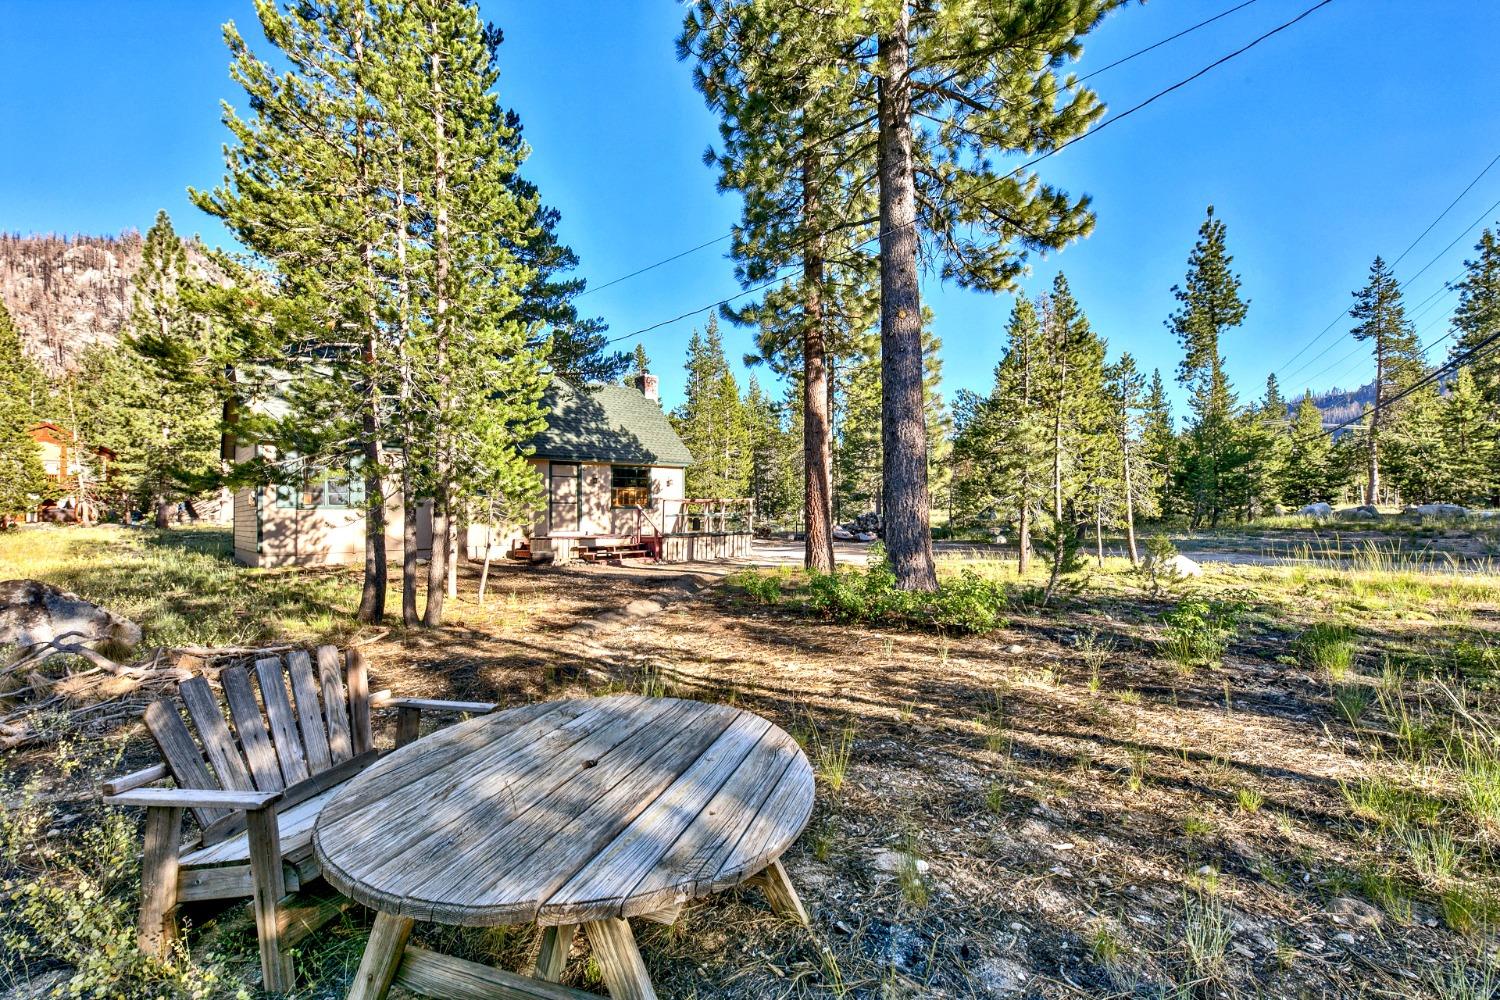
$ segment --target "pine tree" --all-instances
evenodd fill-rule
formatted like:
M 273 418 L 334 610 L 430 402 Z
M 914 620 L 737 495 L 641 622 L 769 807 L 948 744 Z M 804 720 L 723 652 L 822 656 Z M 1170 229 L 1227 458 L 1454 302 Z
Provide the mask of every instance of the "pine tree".
M 631 356 L 631 371 L 636 374 L 649 374 L 651 362 L 642 344 L 638 342 Z
M 711 314 L 703 332 L 694 330 L 689 342 L 684 403 L 671 415 L 672 421 L 695 461 L 687 470 L 686 490 L 689 497 L 704 499 L 736 498 L 748 495 L 751 467 L 750 437 L 746 414 L 734 376 L 726 361 L 717 318 Z
M 1139 561 L 1135 526 L 1137 517 L 1151 518 L 1161 513 L 1156 506 L 1159 493 L 1155 469 L 1139 461 L 1138 454 L 1141 449 L 1141 425 L 1135 414 L 1146 404 L 1145 381 L 1130 353 L 1124 353 L 1117 363 L 1107 368 L 1107 388 L 1115 437 L 1114 454 L 1118 459 L 1117 501 L 1110 505 L 1107 497 L 1101 499 L 1101 523 L 1107 509 L 1119 513 L 1126 532 L 1127 549 L 1133 565 Z M 1114 477 L 1111 469 L 1105 483 Z
M 1452 328 L 1458 336 L 1450 357 L 1464 358 L 1478 396 L 1483 401 L 1486 423 L 1491 427 L 1500 428 L 1500 345 L 1492 341 L 1500 332 L 1500 240 L 1493 229 L 1486 228 L 1475 247 L 1476 257 L 1465 261 L 1465 276 L 1457 284 L 1459 301 L 1452 318 Z M 1500 446 L 1488 449 L 1492 464 L 1476 482 L 1483 482 L 1482 502 L 1500 504 Z
M 1434 382 L 1412 392 L 1402 400 L 1398 417 L 1388 426 L 1384 444 L 1384 468 L 1397 491 L 1407 501 L 1421 503 L 1445 499 L 1452 459 L 1446 451 L 1442 420 L 1445 404 L 1438 384 Z
M 1366 503 L 1373 505 L 1378 502 L 1380 487 L 1380 440 L 1385 429 L 1399 418 L 1399 413 L 1391 412 L 1386 401 L 1422 376 L 1424 367 L 1415 332 L 1405 316 L 1400 289 L 1393 272 L 1378 255 L 1372 264 L 1368 284 L 1354 295 L 1356 301 L 1349 315 L 1358 322 L 1351 332 L 1356 342 L 1372 341 L 1375 364 L 1375 396 L 1365 435 L 1367 454 Z
M 133 374 L 122 373 L 123 381 L 138 379 L 136 404 L 155 415 L 150 434 L 118 442 L 124 447 L 116 452 L 123 465 L 140 465 L 137 488 L 142 502 L 152 505 L 157 528 L 169 527 L 169 512 L 178 503 L 221 485 L 220 469 L 222 400 L 216 390 L 223 380 L 212 341 L 215 331 L 208 318 L 194 308 L 185 292 L 191 280 L 187 252 L 165 211 L 160 211 L 144 240 L 141 265 L 133 279 L 134 295 L 125 348 L 148 360 L 146 368 Z M 132 367 L 127 359 L 121 367 Z
M 1497 434 L 1495 425 L 1488 415 L 1491 411 L 1482 396 L 1471 369 L 1466 365 L 1458 369 L 1448 387 L 1448 395 L 1441 412 L 1440 427 L 1444 457 L 1442 499 L 1465 504 L 1482 504 L 1488 502 L 1495 492 L 1494 468 Z
M 1058 249 L 1090 232 L 1093 221 L 1087 197 L 1074 199 L 1030 174 L 1014 176 L 1001 165 L 1007 152 L 1051 149 L 1084 132 L 1104 111 L 1093 93 L 1057 70 L 1081 52 L 1081 38 L 1119 3 L 1109 0 L 1016 7 L 959 0 L 917 4 L 907 1 L 824 9 L 784 0 L 699 0 L 686 40 L 714 26 L 723 29 L 701 48 L 725 50 L 742 61 L 764 61 L 792 69 L 787 78 L 807 80 L 799 99 L 783 87 L 771 91 L 772 118 L 782 148 L 833 150 L 859 180 L 872 162 L 877 180 L 882 350 L 883 509 L 887 547 L 899 587 L 929 590 L 936 586 L 929 526 L 928 447 L 923 409 L 925 364 L 917 260 L 919 243 L 935 250 L 943 275 L 970 287 L 1007 291 L 1024 269 L 1028 251 Z M 796 133 L 810 120 L 817 143 L 799 144 Z M 848 138 L 822 125 L 845 122 L 859 123 Z M 741 37 L 740 28 L 750 15 L 764 30 Z M 825 201 L 847 188 L 818 191 Z
M 1277 509 L 1282 505 L 1281 486 L 1284 480 L 1289 444 L 1289 424 L 1288 406 L 1280 391 L 1276 377 L 1273 373 L 1268 376 L 1265 397 L 1258 406 L 1245 415 L 1240 435 L 1249 458 L 1246 468 L 1246 494 L 1244 501 L 1246 516 L 1254 516 L 1264 511 Z
M 777 402 L 763 391 L 757 378 L 752 373 L 744 402 L 751 460 L 749 491 L 758 517 L 778 522 L 796 510 L 796 472 L 782 408 Z
M 1454 356 L 1475 354 L 1468 363 L 1478 392 L 1495 414 L 1500 415 L 1500 351 L 1489 340 L 1500 332 L 1500 240 L 1493 229 L 1486 228 L 1475 248 L 1476 258 L 1464 261 L 1465 275 L 1455 286 L 1459 292 L 1459 301 L 1452 318 L 1452 326 L 1459 336 L 1452 352 Z
M 39 407 L 44 401 L 45 378 L 39 367 L 25 352 L 19 332 L 6 308 L 0 302 L 0 527 L 7 527 L 9 518 L 20 515 L 40 503 L 47 486 L 40 448 L 31 433 L 31 427 L 39 418 Z
M 1231 270 L 1233 258 L 1227 253 L 1225 224 L 1215 216 L 1211 205 L 1188 262 L 1185 284 L 1171 289 L 1180 306 L 1166 322 L 1182 344 L 1185 356 L 1179 366 L 1178 381 L 1190 390 L 1192 415 L 1185 442 L 1184 471 L 1195 526 L 1207 518 L 1215 527 L 1232 502 L 1236 481 L 1248 456 L 1239 439 L 1235 422 L 1238 402 L 1223 370 L 1220 339 L 1228 330 L 1243 323 L 1249 304 L 1240 298 L 1240 277 Z
M 1288 438 L 1288 451 L 1279 492 L 1289 506 L 1298 507 L 1313 503 L 1331 501 L 1331 491 L 1335 476 L 1331 467 L 1332 441 L 1323 426 L 1323 417 L 1310 391 L 1305 391 L 1295 409 Z
M 1143 407 L 1141 422 L 1142 454 L 1144 466 L 1153 472 L 1152 481 L 1155 487 L 1155 508 L 1159 516 L 1167 517 L 1174 513 L 1174 484 L 1176 480 L 1178 443 L 1170 401 L 1166 394 L 1160 370 L 1154 369 Z

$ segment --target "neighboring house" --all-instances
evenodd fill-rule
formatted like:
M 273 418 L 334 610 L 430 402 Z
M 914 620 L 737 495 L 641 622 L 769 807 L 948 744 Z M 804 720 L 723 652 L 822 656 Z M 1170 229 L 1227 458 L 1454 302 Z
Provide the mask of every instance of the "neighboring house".
M 534 557 L 547 555 L 565 563 L 581 550 L 644 544 L 655 547 L 655 538 L 676 532 L 684 498 L 685 470 L 693 459 L 660 407 L 656 376 L 636 375 L 633 385 L 591 384 L 578 387 L 563 379 L 553 379 L 541 400 L 548 415 L 546 427 L 528 443 L 531 463 L 543 479 L 545 504 L 530 528 L 528 553 Z
M 643 375 L 632 385 L 591 384 L 579 386 L 555 377 L 543 395 L 547 426 L 524 446 L 543 486 L 543 504 L 532 524 L 493 532 L 484 525 L 471 525 L 465 547 L 470 557 L 481 557 L 488 545 L 496 556 L 512 555 L 563 562 L 602 555 L 647 552 L 670 559 L 710 558 L 743 553 L 749 535 L 737 533 L 730 544 L 682 534 L 685 470 L 692 458 L 660 407 L 655 376 Z M 242 489 L 235 494 L 235 557 L 243 564 L 261 567 L 359 562 L 364 556 L 363 484 L 357 477 L 320 475 L 292 464 L 286 465 L 299 475 L 287 484 Z M 387 508 L 387 555 L 394 560 L 402 556 L 402 509 L 397 491 L 391 488 Z M 418 518 L 419 558 L 430 554 L 431 524 L 424 511 Z M 261 448 L 238 445 L 234 459 L 243 462 L 265 452 Z
M 79 499 L 80 475 L 90 504 L 94 502 L 89 486 L 107 480 L 116 457 L 113 451 L 102 447 L 91 449 L 92 462 L 82 461 L 73 433 L 50 421 L 43 421 L 32 425 L 28 430 L 39 447 L 44 472 L 48 480 L 50 497 L 42 502 L 29 518 L 45 520 L 74 520 L 76 516 L 73 509 Z

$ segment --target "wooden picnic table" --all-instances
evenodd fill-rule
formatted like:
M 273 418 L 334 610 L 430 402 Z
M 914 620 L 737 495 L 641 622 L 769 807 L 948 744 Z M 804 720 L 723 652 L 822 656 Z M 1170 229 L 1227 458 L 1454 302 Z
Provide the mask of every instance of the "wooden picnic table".
M 557 985 L 578 928 L 583 927 L 613 1000 L 651 1000 L 655 995 L 626 918 L 638 916 L 670 924 L 686 901 L 754 878 L 777 910 L 806 923 L 806 914 L 778 859 L 804 828 L 813 807 L 814 781 L 808 760 L 791 737 L 764 719 L 733 707 L 685 700 L 624 695 L 533 704 L 469 720 L 398 749 L 356 777 L 322 808 L 312 838 L 327 881 L 378 914 L 349 998 L 383 998 L 393 981 L 415 992 L 447 998 L 585 998 L 593 995 Z M 415 920 L 474 926 L 535 922 L 543 928 L 542 950 L 532 977 L 520 975 L 406 945 Z

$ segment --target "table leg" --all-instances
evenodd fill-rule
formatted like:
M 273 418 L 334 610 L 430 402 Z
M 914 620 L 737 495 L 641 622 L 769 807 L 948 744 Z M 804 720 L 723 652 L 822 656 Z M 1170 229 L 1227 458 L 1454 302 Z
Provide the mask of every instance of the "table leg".
M 357 973 L 346 1000 L 384 1000 L 401 962 L 414 921 L 410 918 L 378 913 Z
M 577 924 L 562 924 L 542 928 L 542 941 L 541 950 L 537 960 L 534 974 L 535 978 L 555 983 L 559 980 L 566 966 L 577 930 Z
M 584 928 L 605 981 L 611 1000 L 656 1000 L 656 995 L 637 947 L 631 928 L 626 920 L 619 917 L 585 923 Z
M 794 920 L 806 927 L 810 925 L 809 917 L 780 859 L 770 864 L 758 877 L 758 883 L 764 892 L 773 911 L 780 915 Z

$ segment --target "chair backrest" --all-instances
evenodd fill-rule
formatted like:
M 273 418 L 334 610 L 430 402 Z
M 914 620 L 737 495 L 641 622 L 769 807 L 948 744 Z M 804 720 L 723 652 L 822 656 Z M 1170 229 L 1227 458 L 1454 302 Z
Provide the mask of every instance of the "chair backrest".
M 288 799 L 300 797 L 294 793 L 326 784 L 331 772 L 348 770 L 373 755 L 367 668 L 363 654 L 352 648 L 345 653 L 328 644 L 313 651 L 297 650 L 254 660 L 254 683 L 245 664 L 236 663 L 218 674 L 228 712 L 206 679 L 198 675 L 179 684 L 177 698 L 158 699 L 147 708 L 144 720 L 179 788 L 286 791 Z M 227 809 L 194 809 L 207 841 L 215 833 L 227 833 L 238 826 Z M 184 723 L 179 704 L 186 709 L 188 723 Z

